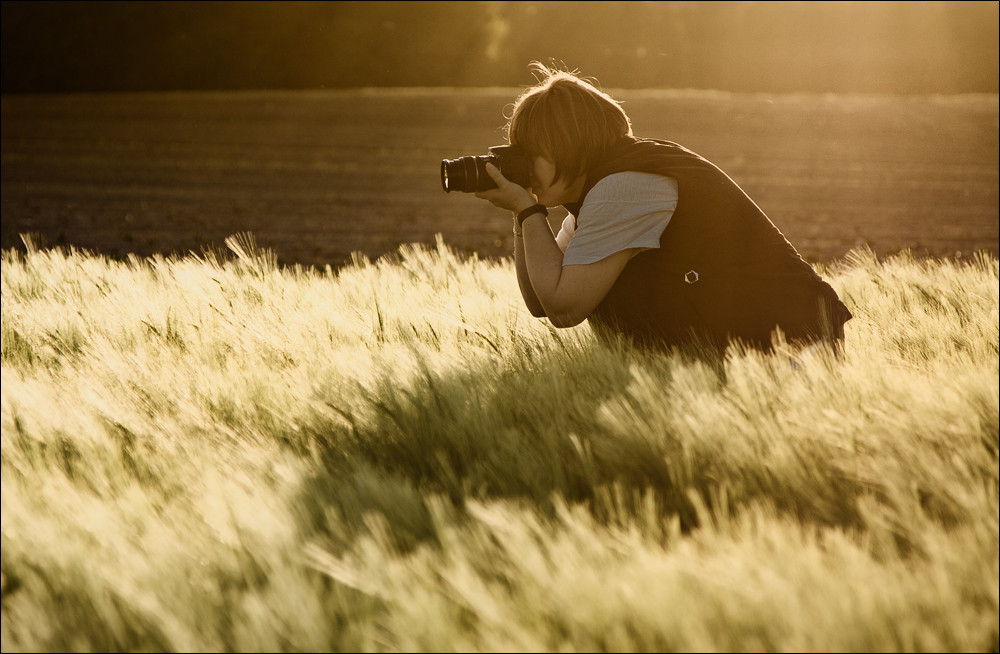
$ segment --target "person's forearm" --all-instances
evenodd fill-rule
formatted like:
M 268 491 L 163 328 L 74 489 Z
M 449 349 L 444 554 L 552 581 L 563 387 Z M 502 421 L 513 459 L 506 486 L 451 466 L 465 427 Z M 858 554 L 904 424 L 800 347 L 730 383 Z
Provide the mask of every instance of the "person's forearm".
M 546 306 L 546 299 L 554 297 L 562 273 L 563 253 L 556 242 L 547 220 L 540 214 L 527 218 L 522 225 L 522 237 L 518 238 L 523 249 L 518 272 L 519 284 L 523 278 L 527 282 L 540 313 L 535 313 L 530 305 L 533 315 L 551 315 Z M 517 262 L 517 246 L 515 246 L 515 259 Z M 519 268 L 523 268 L 524 272 L 523 277 Z M 522 295 L 526 292 L 522 289 Z
M 545 312 L 533 289 L 527 269 L 524 251 L 524 240 L 523 236 L 514 236 L 514 255 L 515 267 L 519 287 L 521 294 L 527 308 L 531 314 L 536 317 L 545 317 Z

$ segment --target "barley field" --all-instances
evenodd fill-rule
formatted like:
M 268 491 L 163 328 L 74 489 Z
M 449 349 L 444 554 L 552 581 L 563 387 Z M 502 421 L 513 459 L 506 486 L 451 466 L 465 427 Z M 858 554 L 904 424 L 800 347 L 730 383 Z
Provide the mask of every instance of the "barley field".
M 853 311 L 842 356 L 823 350 L 806 357 L 782 346 L 771 356 L 731 349 L 723 361 L 706 361 L 682 352 L 652 354 L 595 339 L 586 325 L 557 331 L 523 310 L 510 259 L 479 257 L 437 242 L 401 246 L 387 257 L 356 255 L 341 267 L 284 265 L 248 232 L 234 232 L 221 247 L 178 255 L 112 257 L 74 247 L 42 247 L 31 237 L 2 253 L 2 651 L 923 651 L 998 651 L 998 259 L 991 251 L 954 259 L 878 254 L 863 246 L 818 267 Z

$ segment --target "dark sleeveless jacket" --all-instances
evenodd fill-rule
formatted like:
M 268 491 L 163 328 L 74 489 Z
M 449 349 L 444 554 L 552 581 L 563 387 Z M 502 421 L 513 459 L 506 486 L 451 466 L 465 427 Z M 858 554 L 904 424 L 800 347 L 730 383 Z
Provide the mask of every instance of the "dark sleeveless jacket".
M 596 182 L 611 174 L 628 171 L 660 174 L 677 179 L 679 199 L 671 219 L 660 240 L 660 248 L 645 251 L 632 258 L 602 302 L 587 319 L 597 331 L 623 335 L 638 344 L 677 346 L 699 343 L 723 347 L 734 339 L 763 350 L 771 349 L 773 331 L 780 329 L 788 341 L 814 341 L 843 338 L 843 324 L 853 316 L 831 287 L 803 259 L 766 215 L 729 176 L 709 161 L 676 143 L 658 140 L 626 138 L 603 165 L 589 172 L 579 204 L 566 205 L 574 216 Z

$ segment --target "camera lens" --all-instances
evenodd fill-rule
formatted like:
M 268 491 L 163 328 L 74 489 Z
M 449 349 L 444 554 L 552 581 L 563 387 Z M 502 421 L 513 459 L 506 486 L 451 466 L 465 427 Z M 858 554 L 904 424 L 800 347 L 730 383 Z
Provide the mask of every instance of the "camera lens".
M 451 160 L 442 160 L 441 167 L 441 180 L 444 191 L 449 192 L 454 191 L 471 193 L 492 188 L 496 186 L 485 170 L 485 164 L 489 161 L 493 161 L 494 157 L 490 156 L 465 156 L 460 158 Z
M 525 151 L 514 145 L 490 146 L 488 155 L 474 156 L 466 156 L 450 160 L 446 159 L 441 161 L 441 182 L 445 192 L 455 191 L 473 193 L 498 188 L 486 169 L 488 163 L 493 163 L 505 178 L 525 188 L 529 185 L 531 161 Z

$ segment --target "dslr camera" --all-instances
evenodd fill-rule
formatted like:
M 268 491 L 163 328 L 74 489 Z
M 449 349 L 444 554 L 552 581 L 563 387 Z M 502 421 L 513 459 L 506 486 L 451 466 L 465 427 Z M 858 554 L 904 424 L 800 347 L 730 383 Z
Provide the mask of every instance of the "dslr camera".
M 527 189 L 530 182 L 530 174 L 531 162 L 526 152 L 516 145 L 500 145 L 487 148 L 490 154 L 477 156 L 465 156 L 455 159 L 446 159 L 441 161 L 441 179 L 443 190 L 447 192 L 455 191 L 473 193 L 498 188 L 487 172 L 485 167 L 488 162 L 494 164 L 507 179 Z

